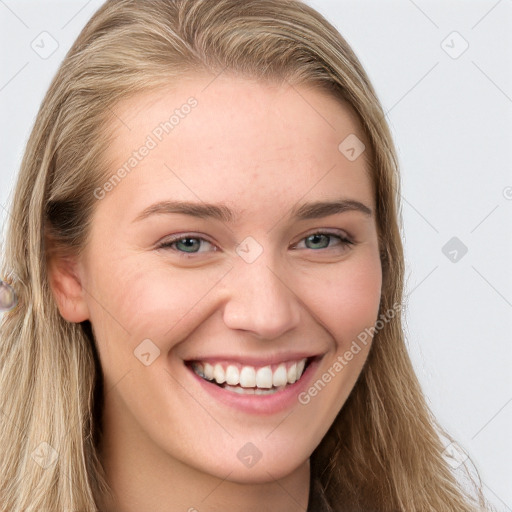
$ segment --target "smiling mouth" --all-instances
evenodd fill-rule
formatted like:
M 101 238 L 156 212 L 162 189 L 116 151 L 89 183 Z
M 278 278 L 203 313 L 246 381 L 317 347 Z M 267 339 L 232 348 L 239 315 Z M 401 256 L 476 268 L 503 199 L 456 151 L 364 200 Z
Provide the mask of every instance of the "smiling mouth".
M 202 361 L 190 361 L 185 364 L 197 375 L 203 379 L 228 391 L 241 394 L 267 395 L 276 393 L 285 389 L 299 381 L 314 357 L 259 367 L 244 365 L 237 363 L 210 363 Z

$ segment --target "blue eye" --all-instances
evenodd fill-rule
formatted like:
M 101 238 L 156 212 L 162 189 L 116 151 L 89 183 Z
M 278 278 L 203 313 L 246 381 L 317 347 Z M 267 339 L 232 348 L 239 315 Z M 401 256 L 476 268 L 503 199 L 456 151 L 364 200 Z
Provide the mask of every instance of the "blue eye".
M 320 245 L 320 247 L 316 247 L 306 246 L 306 248 L 315 250 L 329 248 L 329 245 L 332 239 L 338 239 L 340 242 L 334 245 L 344 247 L 354 244 L 349 239 L 342 236 L 331 233 L 318 232 L 310 235 L 303 239 L 304 240 L 314 246 Z
M 183 252 L 186 254 L 193 254 L 201 252 L 208 252 L 197 250 L 200 248 L 201 242 L 205 242 L 210 245 L 214 245 L 202 237 L 185 236 L 181 236 L 167 241 L 160 245 L 158 248 L 168 248 L 174 250 L 178 252 Z M 217 250 L 216 246 L 213 250 Z
M 218 251 L 217 247 L 203 237 L 195 236 L 180 235 L 164 242 L 157 247 L 159 249 L 170 249 L 184 256 L 199 253 L 208 252 L 208 250 L 200 250 L 202 242 L 213 247 L 213 251 Z M 315 251 L 322 249 L 328 249 L 337 247 L 346 248 L 347 246 L 354 245 L 354 242 L 343 236 L 327 232 L 316 232 L 302 239 L 301 242 L 306 240 L 306 248 Z M 333 239 L 339 242 L 335 244 L 330 244 Z

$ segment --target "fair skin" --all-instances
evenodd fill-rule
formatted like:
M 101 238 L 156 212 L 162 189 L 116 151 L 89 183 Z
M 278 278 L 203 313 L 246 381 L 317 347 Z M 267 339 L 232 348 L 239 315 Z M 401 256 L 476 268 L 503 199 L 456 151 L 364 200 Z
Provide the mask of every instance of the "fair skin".
M 351 162 L 337 148 L 350 133 L 364 139 L 356 116 L 339 101 L 321 91 L 303 86 L 276 86 L 222 74 L 212 82 L 212 76 L 193 76 L 173 88 L 136 95 L 115 106 L 114 139 L 106 159 L 113 164 L 109 178 L 171 113 L 193 95 L 199 103 L 120 183 L 96 204 L 90 239 L 82 258 L 70 266 L 52 263 L 51 283 L 62 317 L 71 322 L 91 320 L 104 376 L 103 440 L 100 455 L 116 500 L 102 504 L 107 512 L 160 512 L 236 510 L 240 512 L 275 510 L 297 512 L 307 509 L 310 477 L 309 457 L 325 435 L 351 391 L 363 367 L 370 345 L 366 346 L 305 405 L 296 398 L 325 374 L 362 331 L 376 323 L 382 280 L 373 196 L 365 155 Z M 298 381 L 271 395 L 240 395 L 197 376 L 190 368 L 190 360 L 259 369 L 269 364 L 291 366 L 295 360 L 315 358 Z M 156 213 L 142 220 L 133 220 L 147 207 L 164 200 L 225 205 L 238 216 L 232 221 L 174 213 Z M 370 210 L 350 209 L 302 219 L 291 216 L 304 203 L 355 200 Z M 148 338 L 143 350 L 147 363 L 158 346 L 159 355 L 146 366 L 133 352 Z M 158 244 L 169 240 L 172 235 L 183 235 L 170 247 L 157 249 Z M 246 236 L 254 239 L 244 252 L 235 251 Z M 355 243 L 343 244 L 344 237 Z

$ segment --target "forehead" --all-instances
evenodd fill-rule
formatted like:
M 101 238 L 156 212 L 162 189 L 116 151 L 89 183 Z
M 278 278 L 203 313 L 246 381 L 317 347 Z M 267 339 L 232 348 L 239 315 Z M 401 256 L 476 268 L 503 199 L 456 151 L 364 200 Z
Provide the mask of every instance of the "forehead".
M 136 95 L 121 102 L 113 108 L 113 119 L 109 127 L 113 137 L 107 153 L 110 176 L 123 168 L 122 178 L 109 195 L 109 200 L 124 202 L 128 209 L 142 208 L 151 201 L 171 199 L 222 202 L 250 213 L 256 203 L 268 214 L 279 206 L 292 206 L 301 196 L 316 200 L 345 195 L 372 204 L 372 187 L 366 159 L 368 152 L 363 152 L 359 158 L 352 160 L 339 147 L 346 140 L 364 142 L 364 137 L 359 120 L 351 108 L 338 99 L 319 89 L 305 86 L 277 85 L 222 74 L 216 77 L 197 75 L 181 80 L 172 86 Z

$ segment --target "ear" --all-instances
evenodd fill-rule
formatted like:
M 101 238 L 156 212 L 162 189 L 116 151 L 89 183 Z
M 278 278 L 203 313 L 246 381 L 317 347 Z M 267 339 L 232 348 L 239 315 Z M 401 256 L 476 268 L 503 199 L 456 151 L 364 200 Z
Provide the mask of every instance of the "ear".
M 48 275 L 50 287 L 61 315 L 66 320 L 73 323 L 79 323 L 89 319 L 90 317 L 84 289 L 80 278 L 78 262 L 74 258 L 67 256 L 57 256 L 55 255 L 48 260 Z

